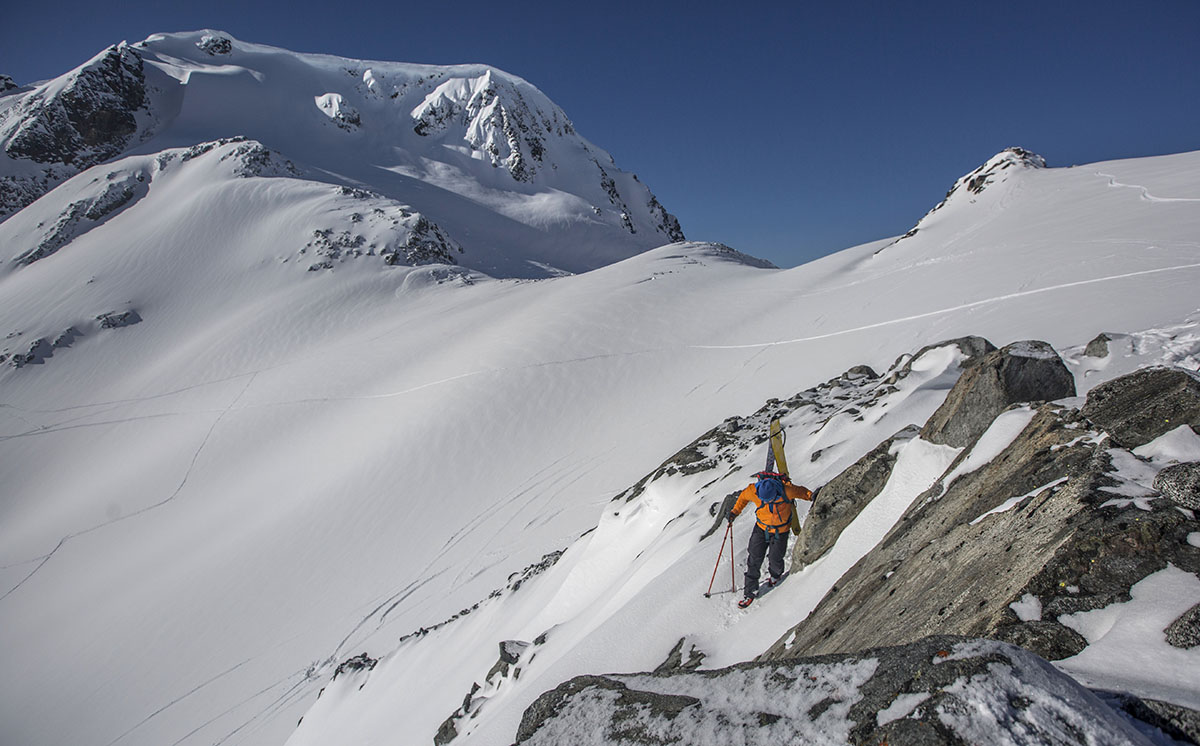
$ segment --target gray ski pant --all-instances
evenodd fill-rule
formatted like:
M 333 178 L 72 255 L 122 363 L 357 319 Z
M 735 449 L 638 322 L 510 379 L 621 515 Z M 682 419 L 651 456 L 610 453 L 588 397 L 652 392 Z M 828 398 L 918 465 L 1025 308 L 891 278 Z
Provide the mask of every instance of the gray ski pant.
M 768 569 L 772 578 L 779 579 L 784 574 L 784 559 L 787 546 L 789 533 L 785 531 L 777 533 L 767 532 L 760 526 L 756 524 L 750 538 L 749 543 L 744 586 L 746 596 L 752 596 L 758 591 L 762 564 L 764 557 L 768 557 Z

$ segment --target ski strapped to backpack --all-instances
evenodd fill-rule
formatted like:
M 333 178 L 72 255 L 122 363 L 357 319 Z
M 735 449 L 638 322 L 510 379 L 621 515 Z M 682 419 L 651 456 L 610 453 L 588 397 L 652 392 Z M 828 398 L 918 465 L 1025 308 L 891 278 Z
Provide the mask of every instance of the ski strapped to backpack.
M 756 474 L 756 494 L 762 506 L 768 508 L 778 522 L 780 518 L 780 507 L 785 504 L 790 505 L 791 501 L 787 498 L 784 482 L 787 475 L 775 472 L 765 471 Z M 774 524 L 767 524 L 758 520 L 765 530 L 775 532 L 789 529 L 792 510 L 786 519 Z

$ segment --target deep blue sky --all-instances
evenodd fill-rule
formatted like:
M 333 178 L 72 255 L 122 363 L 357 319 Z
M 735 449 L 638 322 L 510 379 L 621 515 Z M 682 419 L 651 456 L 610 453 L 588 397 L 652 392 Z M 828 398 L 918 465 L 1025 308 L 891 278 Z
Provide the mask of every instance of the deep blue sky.
M 612 153 L 620 167 L 636 172 L 680 220 L 690 239 L 714 240 L 789 267 L 841 248 L 904 232 L 939 200 L 955 179 L 1010 144 L 1040 152 L 1052 166 L 1200 149 L 1200 4 L 1197 0 L 988 2 L 915 1 L 750 3 L 615 1 L 597 3 L 547 2 L 295 2 L 107 3 L 66 1 L 10 4 L 0 25 L 0 71 L 22 84 L 64 73 L 115 41 L 138 41 L 155 32 L 218 28 L 243 40 L 356 58 L 442 64 L 483 61 L 528 79 L 564 108 L 584 136 Z

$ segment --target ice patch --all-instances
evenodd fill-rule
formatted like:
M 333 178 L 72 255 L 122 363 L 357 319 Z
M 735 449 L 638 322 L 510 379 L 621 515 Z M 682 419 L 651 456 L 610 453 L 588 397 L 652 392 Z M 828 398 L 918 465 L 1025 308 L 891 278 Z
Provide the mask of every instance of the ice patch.
M 1195 547 L 1200 548 L 1200 532 L 1193 532 L 1188 534 L 1187 539 L 1188 544 Z
M 1042 619 L 1042 605 L 1039 598 L 1031 594 L 1025 594 L 1019 601 L 1008 604 L 1022 622 L 1039 621 Z

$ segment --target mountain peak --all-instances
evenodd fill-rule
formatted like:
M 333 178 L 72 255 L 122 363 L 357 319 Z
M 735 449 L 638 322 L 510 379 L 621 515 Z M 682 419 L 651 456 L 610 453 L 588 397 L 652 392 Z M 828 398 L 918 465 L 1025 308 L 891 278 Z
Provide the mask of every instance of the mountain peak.
M 304 178 L 372 192 L 421 214 L 443 231 L 448 244 L 459 245 L 470 267 L 496 276 L 531 277 L 586 271 L 683 238 L 678 222 L 634 175 L 617 167 L 609 154 L 582 137 L 564 111 L 528 81 L 484 64 L 443 66 L 364 60 L 298 52 L 241 41 L 221 30 L 155 34 L 136 44 L 116 44 L 70 73 L 13 96 L 0 121 L 0 145 L 11 158 L 0 161 L 0 222 L 84 170 L 134 153 L 156 153 L 238 138 L 254 141 L 296 165 Z
M 889 246 L 893 245 L 913 236 L 930 226 L 931 219 L 949 205 L 974 205 L 978 197 L 993 184 L 1004 184 L 1012 174 L 1030 170 L 1046 168 L 1046 162 L 1042 156 L 1021 147 L 1011 146 L 994 155 L 976 169 L 959 178 L 947 192 L 944 198 L 923 217 L 912 229 Z

